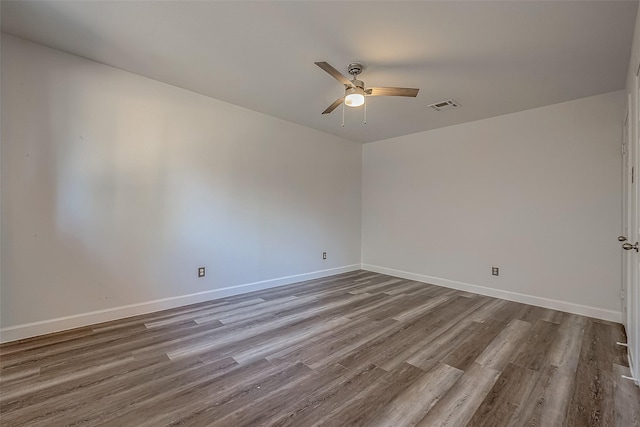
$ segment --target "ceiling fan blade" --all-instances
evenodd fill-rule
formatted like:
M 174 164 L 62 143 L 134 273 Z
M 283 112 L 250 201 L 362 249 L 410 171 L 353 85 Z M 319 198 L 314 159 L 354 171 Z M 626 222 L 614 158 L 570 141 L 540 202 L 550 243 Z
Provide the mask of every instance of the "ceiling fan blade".
M 342 74 L 332 66 L 326 62 L 315 62 L 316 65 L 332 76 L 341 83 L 349 87 L 354 86 L 351 82 L 347 77 Z
M 344 100 L 344 96 L 339 98 L 335 101 L 328 107 L 321 113 L 323 114 L 328 114 L 330 113 L 341 104 Z
M 411 88 L 382 87 L 374 87 L 370 88 L 367 88 L 365 92 L 368 96 L 395 96 L 416 97 L 418 93 L 419 89 Z

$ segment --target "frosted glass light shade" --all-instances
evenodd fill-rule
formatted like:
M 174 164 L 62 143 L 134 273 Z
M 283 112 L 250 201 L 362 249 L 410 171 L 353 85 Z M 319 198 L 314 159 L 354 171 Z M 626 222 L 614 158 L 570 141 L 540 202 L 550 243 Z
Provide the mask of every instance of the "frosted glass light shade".
M 357 107 L 363 105 L 365 100 L 364 91 L 362 88 L 354 87 L 347 89 L 345 99 L 345 105 L 352 107 Z

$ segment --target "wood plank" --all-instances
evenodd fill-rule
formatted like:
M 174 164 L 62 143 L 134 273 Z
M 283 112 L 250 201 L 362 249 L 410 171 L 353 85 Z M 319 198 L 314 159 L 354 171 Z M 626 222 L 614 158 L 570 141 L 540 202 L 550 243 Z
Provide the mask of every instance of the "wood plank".
M 371 358 L 381 365 L 393 359 L 395 366 L 419 349 L 424 347 L 423 342 L 428 340 L 430 336 L 436 336 L 453 325 L 477 307 L 478 302 L 464 297 L 456 297 L 436 307 L 426 315 L 407 322 L 401 322 L 395 329 L 384 336 L 368 342 L 338 362 L 347 367 L 360 363 L 362 359 Z M 416 343 L 416 339 L 421 340 Z
M 399 395 L 374 419 L 367 425 L 380 427 L 393 426 L 412 425 L 421 420 L 433 406 L 453 385 L 464 372 L 443 363 L 439 363 L 433 370 L 425 373 L 415 381 L 403 392 Z
M 536 376 L 536 372 L 527 368 L 510 363 L 501 374 L 496 382 L 474 414 L 469 423 L 474 426 L 484 426 L 491 427 L 512 425 L 517 418 L 519 413 L 526 407 L 527 400 L 535 384 Z
M 470 335 L 461 340 L 456 338 L 455 343 L 442 360 L 444 363 L 463 371 L 467 369 L 484 350 L 506 326 L 502 323 L 489 320 L 481 324 L 473 323 L 473 327 L 469 329 Z
M 381 377 L 378 383 L 372 384 L 360 393 L 356 394 L 355 398 L 347 404 L 342 405 L 340 410 L 325 414 L 322 420 L 315 424 L 321 426 L 333 425 L 354 426 L 366 426 L 378 418 L 385 408 L 407 389 L 409 385 L 415 381 L 423 375 L 424 371 L 406 363 Z
M 342 381 L 322 387 L 301 402 L 296 405 L 292 405 L 292 409 L 283 413 L 272 424 L 279 426 L 310 426 L 327 419 L 333 419 L 335 414 L 345 407 L 353 404 L 357 396 L 365 390 L 377 383 L 388 373 L 372 364 L 368 364 L 352 370 L 348 370 L 344 372 Z
M 537 382 L 528 398 L 529 404 L 521 408 L 514 420 L 515 424 L 535 426 L 561 426 L 565 425 L 570 395 L 574 380 L 574 376 L 566 370 L 562 370 L 554 365 L 546 365 L 540 372 Z
M 614 352 L 601 342 L 604 337 L 606 342 L 610 342 L 607 338 L 609 334 L 604 330 L 608 326 L 588 318 L 583 338 L 580 355 L 576 371 L 573 391 L 567 419 L 567 426 L 603 426 L 613 425 L 615 421 L 613 397 L 613 374 L 612 376 Z
M 422 427 L 454 427 L 467 425 L 474 415 L 477 409 L 482 403 L 486 396 L 492 388 L 500 375 L 500 372 L 483 366 L 475 362 L 427 413 L 416 425 Z
M 521 347 L 528 335 L 531 325 L 530 323 L 516 319 L 508 324 L 492 342 L 487 345 L 487 346 L 475 361 L 480 364 L 498 371 L 502 371 L 512 358 L 512 357 Z
M 190 379 L 180 375 L 174 380 L 178 383 L 153 390 L 149 390 L 150 393 L 140 396 L 126 392 L 118 399 L 116 409 L 101 417 L 99 425 L 126 425 L 146 426 L 164 425 L 170 420 L 179 419 L 187 414 L 216 399 L 232 394 L 239 388 L 248 387 L 248 383 L 258 378 L 264 379 L 283 371 L 286 367 L 275 368 L 263 360 L 247 366 L 239 366 L 229 359 L 225 359 L 207 364 L 213 368 L 193 373 L 198 376 Z M 125 395 L 130 402 L 122 408 Z
M 524 345 L 522 345 L 516 357 L 514 358 L 513 363 L 522 367 L 530 369 L 538 372 L 544 364 L 549 350 L 556 336 L 559 325 L 541 320 L 534 324 L 529 333 L 529 337 Z
M 562 321 L 553 342 L 548 351 L 548 355 L 547 359 L 549 363 L 569 373 L 574 373 L 579 361 L 584 332 L 587 321 L 585 317 L 573 315 L 566 315 Z

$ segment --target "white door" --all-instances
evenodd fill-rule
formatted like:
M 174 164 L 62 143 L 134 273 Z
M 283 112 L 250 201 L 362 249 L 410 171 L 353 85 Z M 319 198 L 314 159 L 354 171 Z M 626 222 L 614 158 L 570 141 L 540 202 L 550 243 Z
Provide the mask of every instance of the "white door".
M 640 237 L 640 210 L 638 204 L 640 198 L 638 192 L 638 156 L 640 144 L 640 77 L 637 71 L 634 81 L 634 94 L 633 111 L 634 123 L 631 129 L 629 151 L 632 180 L 629 190 L 629 200 L 630 204 L 629 213 L 629 243 L 635 244 L 635 250 L 628 250 L 628 261 L 630 265 L 629 271 L 630 275 L 627 280 L 628 289 L 626 294 L 627 300 L 626 308 L 627 324 L 627 338 L 630 361 L 631 372 L 637 383 L 640 377 L 640 291 L 639 281 L 640 273 L 640 259 L 637 247 Z
M 636 72 L 633 95 L 630 103 L 629 116 L 634 120 L 627 120 L 628 149 L 626 189 L 627 217 L 628 234 L 626 236 L 629 240 L 622 245 L 626 249 L 624 257 L 627 268 L 625 285 L 626 289 L 625 296 L 626 302 L 624 311 L 630 367 L 632 375 L 635 379 L 637 385 L 640 375 L 640 290 L 638 281 L 640 277 L 640 257 L 638 253 L 638 243 L 640 239 L 640 210 L 638 204 L 640 198 L 638 192 L 638 155 L 640 144 L 640 76 Z

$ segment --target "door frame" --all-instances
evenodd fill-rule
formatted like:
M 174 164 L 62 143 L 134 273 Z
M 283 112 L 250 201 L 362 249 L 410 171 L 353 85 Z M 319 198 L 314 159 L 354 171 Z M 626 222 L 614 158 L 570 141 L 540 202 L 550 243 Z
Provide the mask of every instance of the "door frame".
M 622 129 L 623 135 L 621 148 L 622 160 L 622 219 L 621 236 L 629 237 L 630 233 L 630 225 L 629 227 L 631 203 L 629 190 L 631 187 L 631 176 L 629 139 L 631 104 L 631 94 L 627 95 L 627 110 Z M 627 251 L 623 251 L 621 259 L 622 274 L 621 281 L 621 303 L 622 323 L 628 330 L 628 299 L 630 271 L 631 266 L 630 259 L 630 255 Z

